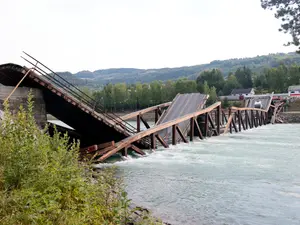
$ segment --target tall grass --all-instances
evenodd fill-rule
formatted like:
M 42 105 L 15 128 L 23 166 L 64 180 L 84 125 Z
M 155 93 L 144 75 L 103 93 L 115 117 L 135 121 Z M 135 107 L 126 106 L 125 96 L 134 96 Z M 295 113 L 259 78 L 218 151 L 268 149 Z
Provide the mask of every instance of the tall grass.
M 115 176 L 115 168 L 109 168 L 98 173 L 95 179 L 95 177 L 89 163 L 79 162 L 78 157 L 79 143 L 74 142 L 70 144 L 67 134 L 62 137 L 57 131 L 52 138 L 46 131 L 46 129 L 41 131 L 36 124 L 33 117 L 33 106 L 32 97 L 30 94 L 28 100 L 26 109 L 21 106 L 17 114 L 12 114 L 8 111 L 9 106 L 5 104 L 5 115 L 0 127 L 0 224 L 99 224 L 103 225 L 110 224 L 127 224 L 131 212 L 128 206 L 130 202 L 127 198 L 126 194 L 123 190 L 123 185 L 120 179 Z M 155 224 L 146 218 L 149 223 L 142 219 L 139 224 Z

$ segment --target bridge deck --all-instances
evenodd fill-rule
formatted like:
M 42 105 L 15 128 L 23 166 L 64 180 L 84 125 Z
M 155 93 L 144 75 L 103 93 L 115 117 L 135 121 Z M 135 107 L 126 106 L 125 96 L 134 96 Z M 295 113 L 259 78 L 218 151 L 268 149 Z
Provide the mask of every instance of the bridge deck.
M 160 118 L 156 124 L 157 125 L 159 125 L 168 122 L 186 115 L 192 113 L 196 112 L 203 108 L 205 104 L 208 97 L 208 96 L 203 94 L 197 93 L 192 93 L 190 94 L 178 94 L 175 98 L 172 103 L 162 116 Z M 161 137 L 163 137 L 166 142 L 170 143 L 171 141 L 171 137 L 172 127 L 168 128 L 160 131 L 159 133 Z M 183 121 L 178 125 L 181 130 L 185 135 L 188 131 L 189 125 L 189 121 Z M 180 137 L 177 138 L 180 139 Z

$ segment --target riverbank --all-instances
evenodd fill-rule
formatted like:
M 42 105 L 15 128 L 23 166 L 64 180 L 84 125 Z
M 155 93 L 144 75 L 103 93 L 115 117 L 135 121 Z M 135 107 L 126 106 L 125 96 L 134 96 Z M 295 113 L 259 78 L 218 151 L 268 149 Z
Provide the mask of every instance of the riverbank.
M 281 118 L 284 123 L 300 123 L 300 111 L 289 111 L 291 112 L 286 112 L 280 113 L 279 117 Z

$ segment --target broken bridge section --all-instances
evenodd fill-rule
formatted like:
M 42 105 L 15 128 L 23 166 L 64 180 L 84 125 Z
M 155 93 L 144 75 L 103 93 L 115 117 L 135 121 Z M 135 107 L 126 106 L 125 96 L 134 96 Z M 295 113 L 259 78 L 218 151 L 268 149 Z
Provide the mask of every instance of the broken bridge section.
M 176 119 L 184 116 L 188 114 L 196 112 L 200 110 L 204 107 L 208 97 L 208 95 L 206 95 L 198 93 L 191 93 L 189 94 L 178 94 L 175 98 L 172 103 L 168 108 L 163 114 L 157 122 L 156 125 L 159 125 Z M 171 143 L 172 139 L 172 127 L 169 127 L 165 129 L 160 131 L 159 130 L 159 135 L 163 138 L 166 143 Z M 189 121 L 185 121 L 180 123 L 179 123 L 177 128 L 185 137 L 189 131 Z M 181 140 L 178 136 L 177 141 Z
M 50 114 L 72 127 L 81 138 L 81 147 L 84 147 L 99 143 L 104 143 L 114 141 L 119 141 L 134 134 L 138 133 L 136 129 L 128 123 L 116 115 L 106 113 L 105 109 L 98 103 L 94 102 L 92 98 L 84 93 L 61 76 L 53 71 L 36 59 L 25 53 L 27 57 L 26 61 L 33 66 L 31 69 L 14 64 L 6 64 L 0 65 L 0 83 L 6 86 L 35 88 L 41 90 L 46 106 L 46 112 Z M 141 147 L 148 147 L 147 140 L 139 140 L 137 144 Z

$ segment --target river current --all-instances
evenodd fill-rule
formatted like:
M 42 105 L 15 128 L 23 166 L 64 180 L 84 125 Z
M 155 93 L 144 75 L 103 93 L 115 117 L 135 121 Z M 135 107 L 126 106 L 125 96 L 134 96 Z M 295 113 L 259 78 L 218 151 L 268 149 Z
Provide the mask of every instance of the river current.
M 149 208 L 155 215 L 174 225 L 185 224 L 189 225 L 216 224 L 238 224 L 265 225 L 270 224 L 287 225 L 300 224 L 300 125 L 284 124 L 286 125 L 268 125 L 239 133 L 210 138 L 203 141 L 197 140 L 192 143 L 172 146 L 168 149 L 160 149 L 144 157 L 139 158 L 131 157 L 125 161 L 114 163 L 118 165 L 121 172 L 125 178 L 126 187 L 129 196 L 135 204 Z

